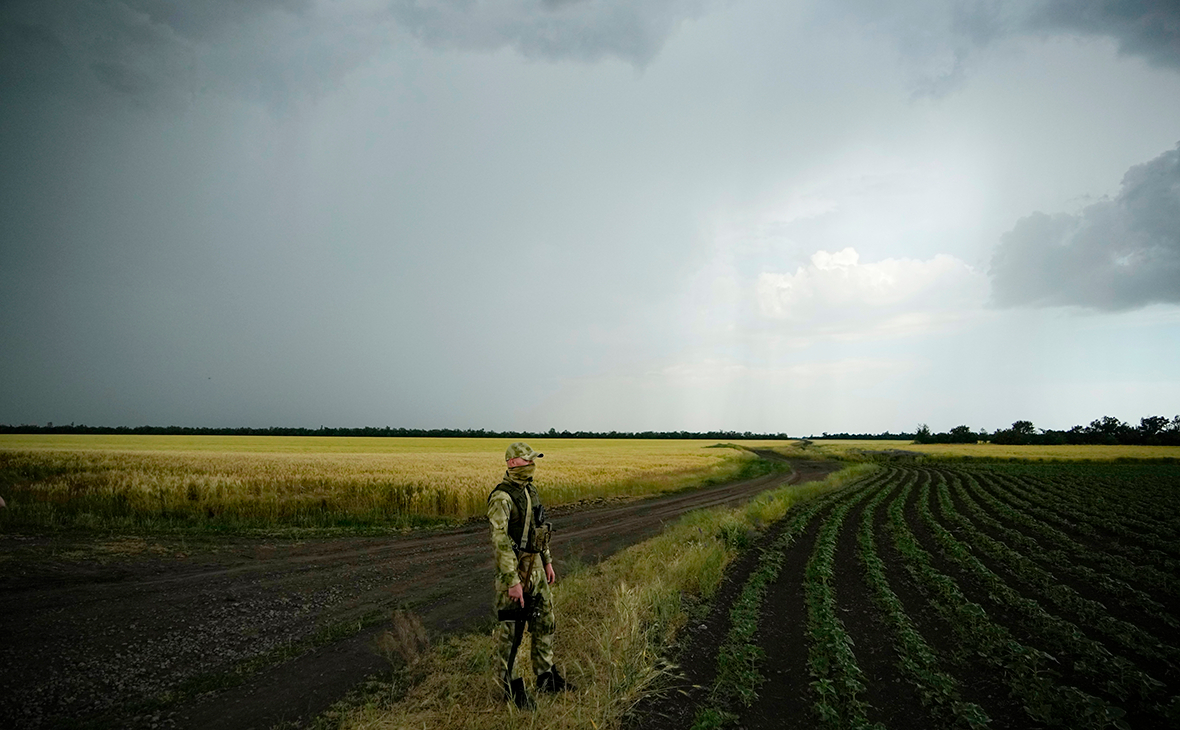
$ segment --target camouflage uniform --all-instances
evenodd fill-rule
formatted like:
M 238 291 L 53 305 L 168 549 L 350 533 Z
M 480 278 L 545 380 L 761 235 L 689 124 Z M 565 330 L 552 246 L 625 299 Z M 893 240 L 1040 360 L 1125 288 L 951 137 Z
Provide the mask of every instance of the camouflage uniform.
M 555 674 L 553 654 L 553 638 L 555 626 L 551 588 L 547 582 L 544 568 L 552 562 L 547 545 L 541 552 L 527 552 L 536 546 L 537 517 L 541 516 L 541 500 L 532 483 L 531 467 L 508 468 L 502 482 L 489 495 L 487 509 L 496 566 L 495 593 L 494 603 L 497 611 L 520 606 L 508 594 L 508 588 L 523 581 L 523 592 L 539 603 L 539 616 L 527 626 L 531 635 L 531 658 L 535 675 Z M 514 621 L 499 621 L 495 630 L 495 654 L 501 682 L 506 683 L 509 658 L 516 628 Z M 530 461 L 540 456 L 524 443 L 515 443 L 507 450 L 506 461 L 518 458 Z M 531 504 L 533 514 L 529 516 L 529 535 L 523 533 L 526 504 Z M 519 550 L 513 539 L 517 534 L 526 551 Z M 519 663 L 519 652 L 513 668 L 514 678 Z

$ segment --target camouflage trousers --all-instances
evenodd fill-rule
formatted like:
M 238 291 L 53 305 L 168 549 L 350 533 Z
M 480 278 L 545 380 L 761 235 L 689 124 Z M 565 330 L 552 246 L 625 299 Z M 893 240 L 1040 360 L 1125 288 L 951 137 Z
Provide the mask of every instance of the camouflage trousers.
M 546 582 L 539 558 L 536 562 L 538 567 L 533 570 L 531 592 L 535 599 L 540 602 L 539 616 L 527 625 L 531 641 L 530 657 L 534 674 L 538 675 L 548 671 L 554 664 L 553 650 L 555 623 L 551 588 Z M 499 680 L 503 682 L 507 669 L 517 622 L 502 621 L 497 623 L 494 633 L 495 649 L 493 666 L 497 667 Z M 497 611 L 520 605 L 509 598 L 506 589 L 496 588 L 495 607 Z M 522 658 L 519 651 L 513 667 L 513 678 L 518 676 Z

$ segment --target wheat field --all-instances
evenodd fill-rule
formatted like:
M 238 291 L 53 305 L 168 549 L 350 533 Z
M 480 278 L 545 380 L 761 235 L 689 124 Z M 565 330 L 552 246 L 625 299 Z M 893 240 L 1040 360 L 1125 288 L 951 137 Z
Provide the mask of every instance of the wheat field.
M 504 473 L 503 453 L 509 442 L 503 439 L 421 439 L 328 437 L 0 435 L 0 494 L 10 507 L 0 512 L 0 524 L 93 527 L 132 527 L 203 526 L 231 529 L 272 526 L 316 527 L 370 525 L 401 526 L 465 519 L 483 512 L 487 494 Z M 733 479 L 749 472 L 755 460 L 743 450 L 717 447 L 710 441 L 536 439 L 530 445 L 547 456 L 538 462 L 537 478 L 550 505 L 589 499 L 644 495 Z

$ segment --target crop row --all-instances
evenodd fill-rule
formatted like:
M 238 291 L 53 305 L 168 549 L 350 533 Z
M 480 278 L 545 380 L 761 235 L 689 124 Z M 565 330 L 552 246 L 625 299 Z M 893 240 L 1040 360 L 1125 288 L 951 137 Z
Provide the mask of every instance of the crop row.
M 936 519 L 930 508 L 930 481 L 923 483 L 918 504 L 922 520 L 942 549 L 942 553 L 985 589 L 991 602 L 1011 616 L 1010 624 L 1023 634 L 1035 637 L 1038 643 L 1061 663 L 1062 657 L 1070 657 L 1073 671 L 1119 700 L 1126 701 L 1134 695 L 1143 700 L 1156 699 L 1164 687 L 1163 683 L 1142 671 L 1126 658 L 1114 655 L 1101 643 L 1085 635 L 1078 625 L 1048 611 L 1036 600 L 1023 596 L 983 563 L 968 545 L 957 538 Z M 935 476 L 941 489 L 946 487 L 945 475 L 938 472 Z
M 1174 644 L 1176 579 L 1169 573 L 1180 469 L 1151 471 L 1150 491 L 1165 504 L 1150 513 L 1143 499 L 1119 499 L 1120 493 L 1134 493 L 1135 481 L 1108 467 L 1101 481 L 1087 481 L 1085 468 L 1025 470 L 996 466 L 893 467 L 793 512 L 777 541 L 763 550 L 760 563 L 731 614 L 732 630 L 719 658 L 718 687 L 712 701 L 730 712 L 721 716 L 755 727 L 776 705 L 775 693 L 799 693 L 805 688 L 766 684 L 762 668 L 788 662 L 806 662 L 811 717 L 796 719 L 799 727 L 817 724 L 826 728 L 882 728 L 901 716 L 871 705 L 873 684 L 890 679 L 865 672 L 865 665 L 884 672 L 880 656 L 859 655 L 855 636 L 868 637 L 891 652 L 896 673 L 913 691 L 915 706 L 905 718 L 926 717 L 932 726 L 970 728 L 990 727 L 995 719 L 1071 728 L 1125 728 L 1133 724 L 1174 725 L 1180 718 L 1175 682 L 1180 675 L 1180 649 Z M 782 654 L 763 628 L 779 624 L 776 605 L 763 605 L 770 586 L 786 579 L 805 599 L 804 656 Z M 874 611 L 848 611 L 843 602 L 855 601 L 858 582 Z M 805 567 L 781 573 L 788 551 L 805 551 Z M 845 530 L 855 530 L 855 548 L 838 548 Z M 1004 693 L 980 692 L 979 680 L 1004 687 Z M 1126 514 L 1110 516 L 1121 504 Z
M 1027 493 L 1014 488 L 1011 483 L 995 478 L 983 489 L 975 490 L 979 497 L 1004 514 L 1006 518 L 1032 531 L 1040 538 L 1088 560 L 1110 575 L 1136 583 L 1147 583 L 1157 590 L 1180 598 L 1180 582 L 1175 575 L 1143 562 L 1134 562 L 1134 558 L 1145 556 L 1142 548 L 1105 540 L 1099 548 L 1089 543 L 1100 536 L 1097 530 L 1078 527 L 1051 510 L 1040 507 L 1026 498 Z M 1066 531 L 1079 532 L 1082 539 L 1076 539 Z
M 1166 538 L 1149 531 L 1145 532 L 1134 529 L 1124 522 L 1123 515 L 1115 505 L 1099 503 L 1092 500 L 1079 500 L 1076 493 L 1071 497 L 1057 495 L 1045 488 L 1042 482 L 1031 483 L 1021 480 L 1009 479 L 1009 490 L 1024 499 L 1033 513 L 1069 528 L 1089 538 L 1100 540 L 1107 539 L 1110 549 L 1120 552 L 1131 558 L 1153 563 L 1166 571 L 1175 572 L 1180 565 L 1161 549 L 1167 546 Z M 1092 505 L 1088 508 L 1084 506 L 1087 502 Z
M 893 495 L 897 489 L 897 483 L 892 483 L 879 490 L 864 508 L 858 533 L 859 557 L 875 602 L 882 613 L 892 633 L 897 650 L 897 665 L 903 675 L 915 688 L 924 707 L 941 726 L 950 727 L 985 728 L 992 720 L 978 704 L 962 701 L 958 680 L 941 668 L 938 654 L 923 637 L 898 596 L 890 587 L 884 564 L 876 549 L 874 530 L 874 522 L 877 509 L 882 502 Z
M 1180 660 L 1180 652 L 1163 644 L 1152 634 L 1135 624 L 1111 616 L 1104 605 L 1098 601 L 1084 597 L 1031 557 L 993 537 L 978 526 L 976 522 L 989 526 L 1020 547 L 1044 560 L 1061 573 L 1081 582 L 1097 579 L 1104 588 L 1126 603 L 1134 604 L 1150 616 L 1173 626 L 1176 619 L 1165 611 L 1162 605 L 1124 583 L 1108 577 L 1103 582 L 1094 570 L 1073 563 L 1060 551 L 1046 551 L 1034 540 L 1017 531 L 1003 528 L 1001 524 L 986 514 L 966 492 L 960 480 L 953 479 L 955 493 L 966 515 L 957 511 L 951 501 L 951 493 L 945 481 L 938 485 L 938 497 L 942 515 L 966 535 L 973 549 L 1002 566 L 1022 583 L 1027 591 L 1038 593 L 1060 610 L 1070 612 L 1123 648 L 1148 658 L 1173 662 Z

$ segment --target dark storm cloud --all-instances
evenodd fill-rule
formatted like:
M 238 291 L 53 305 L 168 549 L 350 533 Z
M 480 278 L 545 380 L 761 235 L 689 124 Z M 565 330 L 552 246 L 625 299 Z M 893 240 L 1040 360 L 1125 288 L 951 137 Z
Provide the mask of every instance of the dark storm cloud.
M 6 95 L 16 93 L 55 93 L 73 96 L 104 90 L 135 97 L 194 91 L 196 49 L 194 43 L 165 22 L 160 22 L 132 2 L 34 2 L 9 2 L 0 7 L 0 86 Z
M 1084 34 L 1107 36 L 1118 41 L 1120 53 L 1142 57 L 1158 65 L 1180 68 L 1180 3 L 1175 0 L 1047 0 L 1033 10 L 1027 22 L 1028 28 L 1052 31 L 1062 30 Z
M 525 56 L 554 60 L 596 61 L 605 57 L 614 57 L 641 66 L 653 60 L 680 22 L 701 13 L 705 0 L 649 0 L 642 2 L 627 0 L 510 0 L 492 3 L 473 3 L 468 0 L 394 0 L 390 10 L 401 24 L 429 44 L 475 50 L 490 50 L 510 46 Z
M 1106 310 L 1123 310 L 1158 303 L 1180 303 L 1180 146 L 1144 164 L 1134 166 L 1125 174 L 1119 195 L 1088 206 L 1077 215 L 1035 213 L 1018 221 L 1013 230 L 1003 236 L 993 258 L 990 271 L 994 300 L 1001 306 L 1050 306 L 1073 305 Z
M 652 0 L 641 4 L 618 0 L 524 0 L 472 3 L 465 0 L 394 0 L 390 3 L 315 3 L 310 0 L 233 0 L 176 2 L 169 0 L 16 0 L 0 4 L 0 91 L 7 96 L 50 93 L 76 97 L 112 95 L 146 103 L 184 103 L 196 94 L 209 92 L 248 96 L 282 106 L 292 95 L 325 92 L 397 35 L 397 25 L 429 45 L 479 51 L 510 47 L 530 58 L 591 62 L 612 56 L 640 66 L 652 60 L 681 21 L 698 13 L 703 0 Z
M 881 3 L 870 0 L 844 0 L 840 6 L 874 29 L 896 38 L 902 53 L 916 68 L 915 95 L 939 97 L 960 87 L 970 74 L 972 56 L 999 39 L 1024 36 L 1072 35 L 1110 38 L 1117 42 L 1120 54 L 1139 57 L 1160 66 L 1180 69 L 1180 3 L 1175 0 L 938 0 L 911 0 L 905 3 Z
M 248 96 L 282 104 L 292 93 L 316 93 L 334 87 L 343 75 L 369 57 L 374 49 L 387 40 L 389 17 L 364 8 L 341 8 L 334 4 L 318 10 L 309 0 L 228 0 L 178 3 L 165 0 L 15 0 L 0 5 L 0 90 L 6 95 L 57 94 L 77 98 L 115 96 L 146 103 L 182 103 L 200 93 L 209 92 Z
M 191 49 L 165 25 L 158 24 L 122 3 L 94 3 L 10 2 L 0 7 L 0 90 L 6 95 L 47 91 L 72 95 L 97 87 L 125 94 L 142 95 L 177 86 L 185 67 L 191 67 Z
M 123 0 L 149 17 L 153 22 L 168 26 L 184 37 L 209 41 L 217 40 L 225 29 L 246 24 L 261 14 L 274 11 L 280 11 L 293 15 L 305 15 L 312 7 L 312 0 L 206 0 L 199 2 L 177 2 L 173 0 Z

